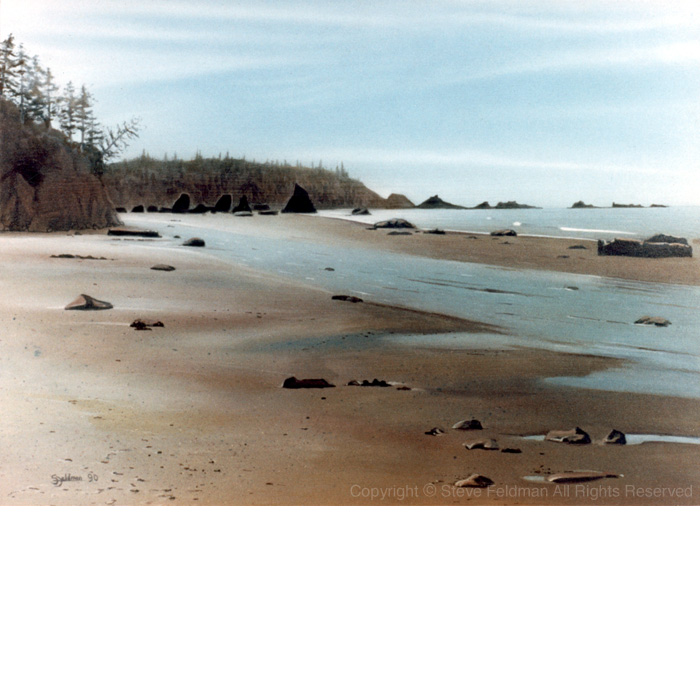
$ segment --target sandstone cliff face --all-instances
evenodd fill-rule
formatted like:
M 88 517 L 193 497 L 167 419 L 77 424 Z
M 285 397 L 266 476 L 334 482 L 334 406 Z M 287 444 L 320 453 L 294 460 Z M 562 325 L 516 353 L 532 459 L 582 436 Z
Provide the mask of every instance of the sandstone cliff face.
M 282 208 L 293 194 L 296 182 L 306 190 L 317 208 L 324 209 L 362 206 L 380 208 L 396 208 L 388 201 L 369 189 L 361 182 L 328 170 L 284 165 L 255 163 L 239 159 L 197 159 L 190 161 L 162 161 L 145 157 L 108 166 L 103 179 L 113 203 L 130 211 L 137 205 L 171 207 L 182 193 L 190 195 L 192 207 L 202 204 L 213 206 L 222 195 L 231 195 L 233 202 L 245 195 L 251 204 L 268 204 L 277 208 Z
M 90 172 L 88 163 L 82 156 L 67 145 L 59 132 L 32 124 L 20 124 L 18 109 L 13 105 L 0 99 L 0 230 L 28 231 L 39 232 L 105 227 L 119 222 L 114 209 L 100 180 Z

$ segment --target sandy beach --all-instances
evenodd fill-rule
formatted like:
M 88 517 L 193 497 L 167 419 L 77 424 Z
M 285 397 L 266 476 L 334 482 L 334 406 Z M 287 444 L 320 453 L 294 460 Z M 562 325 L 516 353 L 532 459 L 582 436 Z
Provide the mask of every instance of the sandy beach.
M 336 505 L 693 504 L 700 503 L 700 445 L 650 443 L 622 446 L 597 444 L 612 428 L 639 434 L 698 435 L 698 400 L 569 388 L 540 381 L 545 377 L 581 376 L 615 365 L 619 360 L 533 349 L 466 349 L 412 348 L 383 341 L 395 334 L 479 333 L 496 330 L 483 323 L 380 304 L 335 302 L 325 290 L 217 259 L 206 250 L 111 238 L 100 231 L 82 234 L 3 235 L 0 263 L 4 293 L 0 302 L 3 411 L 1 436 L 0 505 L 191 505 L 322 504 Z M 306 216 L 257 217 L 230 219 L 231 225 L 263 237 L 280 234 L 327 243 L 340 242 L 434 258 L 472 261 L 505 267 L 566 271 L 644 281 L 699 285 L 698 258 L 662 261 L 598 258 L 593 245 L 570 250 L 578 241 L 518 237 L 509 241 L 465 235 L 393 237 L 349 222 Z M 588 469 L 614 472 L 622 477 L 569 485 L 523 480 L 556 472 Z M 485 425 L 478 437 L 495 438 L 501 448 L 519 448 L 519 453 L 465 449 L 462 444 L 476 433 L 450 429 L 455 422 L 474 417 Z M 590 432 L 594 444 L 579 446 L 530 441 L 522 437 L 576 426 Z M 83 292 L 113 304 L 113 310 L 66 312 L 63 307 Z M 282 389 L 288 376 L 323 378 L 336 386 L 325 389 Z M 490 489 L 458 489 L 453 483 L 476 472 L 495 481 Z M 162 321 L 165 327 L 139 332 L 129 326 L 137 318 Z M 346 386 L 349 381 L 378 378 L 392 383 L 389 387 Z M 149 269 L 158 263 L 176 266 L 171 273 Z M 106 259 L 51 258 L 62 253 Z M 445 429 L 444 436 L 425 435 L 433 426 Z

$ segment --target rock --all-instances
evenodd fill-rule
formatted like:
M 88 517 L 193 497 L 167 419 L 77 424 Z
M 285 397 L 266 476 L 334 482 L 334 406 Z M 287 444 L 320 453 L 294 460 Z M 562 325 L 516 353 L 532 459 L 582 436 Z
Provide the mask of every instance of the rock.
M 479 420 L 472 418 L 473 419 L 464 420 L 460 421 L 452 426 L 452 429 L 457 430 L 482 430 L 483 426 Z
M 597 240 L 598 255 L 639 257 L 652 258 L 685 257 L 692 257 L 692 247 L 688 244 L 686 239 L 659 234 L 644 241 L 635 239 L 617 238 L 610 242 Z
M 490 233 L 491 236 L 497 237 L 501 237 L 506 236 L 513 237 L 517 236 L 517 231 L 510 229 L 504 229 L 502 230 L 497 230 Z
M 687 238 L 674 236 L 663 234 L 656 234 L 645 240 L 648 243 L 661 243 L 689 245 Z
M 193 214 L 202 214 L 210 212 L 213 209 L 202 203 L 200 203 L 190 210 L 188 213 Z
M 488 450 L 492 451 L 499 450 L 499 447 L 496 441 L 492 439 L 473 439 L 473 440 L 463 443 L 463 446 L 468 450 L 480 449 L 484 450 Z
M 464 479 L 459 480 L 455 482 L 454 486 L 460 488 L 485 488 L 494 484 L 494 482 L 488 477 L 475 473 Z
M 329 267 L 324 268 L 325 271 L 335 271 L 335 268 Z
M 202 238 L 194 237 L 189 239 L 181 244 L 182 246 L 195 247 L 205 247 L 206 243 Z
M 474 209 L 490 209 L 492 208 L 488 201 L 485 201 L 475 206 Z
M 258 203 L 252 205 L 253 210 L 259 212 L 265 211 L 269 211 L 271 209 L 270 208 L 269 204 L 265 203 Z
M 394 230 L 389 230 L 386 235 L 395 236 L 408 236 L 413 234 L 414 233 L 410 230 L 406 229 L 398 229 Z
M 361 386 L 360 382 L 356 380 L 350 380 L 347 385 L 348 386 Z
M 299 185 L 295 184 L 293 193 L 281 213 L 316 213 L 316 208 L 312 202 L 307 191 Z
M 129 326 L 138 330 L 149 330 L 154 327 L 164 327 L 164 324 L 160 321 L 155 321 L 139 319 L 135 319 Z
M 619 478 L 618 474 L 608 472 L 590 471 L 582 471 L 576 471 L 564 472 L 552 474 L 546 477 L 547 481 L 555 483 L 576 483 L 592 481 L 607 478 Z
M 424 233 L 428 234 L 441 235 L 445 235 L 445 231 L 440 229 L 435 228 L 430 230 L 424 231 Z
M 670 321 L 661 317 L 654 317 L 644 316 L 633 322 L 637 325 L 651 325 L 659 327 L 666 327 L 672 324 Z
M 321 378 L 307 379 L 298 379 L 293 376 L 284 380 L 283 384 L 283 388 L 294 389 L 298 389 L 307 388 L 311 389 L 326 388 L 332 388 L 336 386 Z
M 441 199 L 438 195 L 434 195 L 415 207 L 421 209 L 466 209 L 466 207 L 452 204 Z
M 406 209 L 413 208 L 414 205 L 408 198 L 401 194 L 392 193 L 385 201 L 384 208 L 389 209 Z
M 568 246 L 568 249 L 574 250 L 585 249 L 583 250 L 587 249 L 587 246 L 580 244 L 576 244 L 574 245 Z
M 219 197 L 213 208 L 213 212 L 227 213 L 231 210 L 232 204 L 232 194 L 224 194 Z
M 643 208 L 643 205 L 639 204 L 622 204 L 614 202 L 612 204 L 612 208 Z
M 118 213 L 127 213 L 127 209 L 124 207 L 116 207 L 115 210 Z
M 103 184 L 95 174 L 98 164 L 68 145 L 63 134 L 42 124 L 35 124 L 28 118 L 22 124 L 18 107 L 6 100 L 0 98 L 0 230 L 43 232 L 103 228 L 119 223 L 116 212 Z
M 347 295 L 334 295 L 331 300 L 336 300 L 345 301 L 353 303 L 359 303 L 363 302 L 363 299 L 355 296 Z M 330 270 L 332 271 L 332 267 Z M 325 268 L 328 269 L 330 268 Z
M 152 213 L 157 213 L 158 211 L 158 207 L 155 205 L 148 205 L 147 208 L 147 212 Z
M 613 444 L 626 445 L 626 438 L 625 434 L 621 431 L 614 429 L 612 429 L 609 433 L 604 439 L 604 444 Z
M 409 386 L 404 385 L 396 388 L 397 391 L 410 391 L 413 389 Z
M 424 433 L 427 435 L 434 436 L 438 436 L 446 434 L 444 430 L 438 427 L 435 427 Z
M 263 211 L 259 211 L 258 214 L 260 215 L 264 215 L 273 216 L 278 215 L 279 212 L 276 210 L 265 210 Z
M 370 229 L 416 229 L 416 226 L 404 219 L 400 218 L 395 218 L 375 223 Z
M 252 214 L 252 210 L 248 202 L 247 196 L 245 194 L 240 197 L 238 204 L 231 210 L 234 214 L 243 212 Z
M 598 208 L 593 205 L 589 204 L 586 204 L 582 201 L 578 201 L 573 204 L 570 208 L 574 209 L 579 208 Z
M 521 454 L 522 450 L 519 448 L 514 448 L 508 447 L 510 448 L 502 448 L 501 451 L 502 453 L 517 454 Z
M 82 294 L 73 301 L 64 307 L 67 310 L 101 310 L 112 309 L 113 305 L 108 302 L 99 300 L 86 294 Z
M 232 214 L 236 217 L 252 217 L 253 213 L 250 211 L 239 211 Z
M 155 265 L 150 268 L 151 270 L 166 271 L 173 271 L 176 269 L 174 266 L 165 264 L 158 264 L 156 265 Z
M 566 430 L 556 430 L 550 431 L 546 434 L 545 439 L 547 441 L 569 444 L 577 444 L 581 445 L 586 444 L 590 444 L 591 440 L 589 435 L 579 427 L 575 427 L 574 429 Z
M 143 229 L 139 229 L 127 227 L 117 227 L 108 229 L 108 236 L 132 236 L 144 238 L 159 238 L 161 237 L 159 233 L 155 231 Z
M 364 387 L 382 387 L 384 388 L 392 386 L 386 381 L 384 380 L 379 380 L 375 377 L 371 382 L 368 380 L 363 380 L 361 385 Z
M 371 213 L 367 207 L 357 207 L 352 210 L 351 215 L 359 216 L 360 215 L 371 215 Z
M 134 213 L 144 213 L 145 210 L 144 205 L 137 205 L 132 208 L 131 212 Z
M 493 208 L 498 209 L 538 209 L 542 207 L 532 206 L 534 205 L 521 204 L 515 201 L 508 201 L 506 202 L 500 202 Z
M 172 212 L 179 214 L 188 213 L 190 206 L 190 197 L 187 193 L 182 193 L 175 202 L 172 207 Z

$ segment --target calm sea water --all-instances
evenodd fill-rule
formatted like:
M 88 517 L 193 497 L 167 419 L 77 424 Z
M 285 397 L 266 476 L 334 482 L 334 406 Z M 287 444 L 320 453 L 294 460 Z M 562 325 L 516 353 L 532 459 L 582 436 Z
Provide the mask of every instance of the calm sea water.
M 640 282 L 569 273 L 512 269 L 466 262 L 434 259 L 358 247 L 347 241 L 326 244 L 299 229 L 264 226 L 265 218 L 237 219 L 228 215 L 130 215 L 123 217 L 128 224 L 153 227 L 165 238 L 140 245 L 179 248 L 182 239 L 195 235 L 205 238 L 206 249 L 178 249 L 178 254 L 206 255 L 334 293 L 352 293 L 371 301 L 441 313 L 495 325 L 501 332 L 484 334 L 452 333 L 428 336 L 374 337 L 370 342 L 462 348 L 542 348 L 570 354 L 582 353 L 627 360 L 623 368 L 580 377 L 550 377 L 549 382 L 599 389 L 700 398 L 700 287 Z M 635 325 L 634 321 L 644 315 L 666 317 L 672 325 L 664 328 Z M 419 212 L 425 223 L 412 216 L 417 225 L 434 226 L 433 211 Z M 692 236 L 678 219 L 673 226 L 662 230 Z M 491 221 L 482 212 L 449 212 L 456 217 L 481 214 L 483 223 Z M 617 210 L 583 212 L 592 216 L 613 217 Z M 630 221 L 639 221 L 641 212 L 622 210 Z M 545 211 L 526 210 L 518 213 L 543 217 Z M 671 210 L 659 210 L 669 219 Z
M 370 216 L 351 216 L 348 210 L 323 211 L 322 215 L 372 223 L 391 218 L 404 218 L 421 228 L 439 228 L 449 230 L 483 233 L 505 228 L 513 228 L 523 235 L 551 236 L 588 239 L 611 238 L 617 235 L 631 235 L 645 237 L 659 233 L 663 233 L 691 238 L 700 237 L 700 207 L 669 207 L 634 209 L 617 208 L 593 209 L 536 209 L 514 210 L 423 210 L 417 209 L 395 210 L 373 210 Z

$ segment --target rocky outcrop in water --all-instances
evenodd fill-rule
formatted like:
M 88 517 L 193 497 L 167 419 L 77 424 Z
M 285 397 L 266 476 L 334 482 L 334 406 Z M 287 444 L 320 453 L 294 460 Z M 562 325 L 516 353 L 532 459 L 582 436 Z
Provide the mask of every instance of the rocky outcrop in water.
M 434 195 L 415 207 L 421 209 L 466 209 L 466 207 L 453 204 L 442 200 L 438 195 Z
M 7 230 L 43 232 L 91 228 L 102 228 L 118 223 L 115 209 L 98 177 L 92 174 L 89 162 L 75 148 L 70 146 L 61 132 L 31 123 L 21 124 L 18 109 L 12 104 L 0 99 L 0 229 Z

